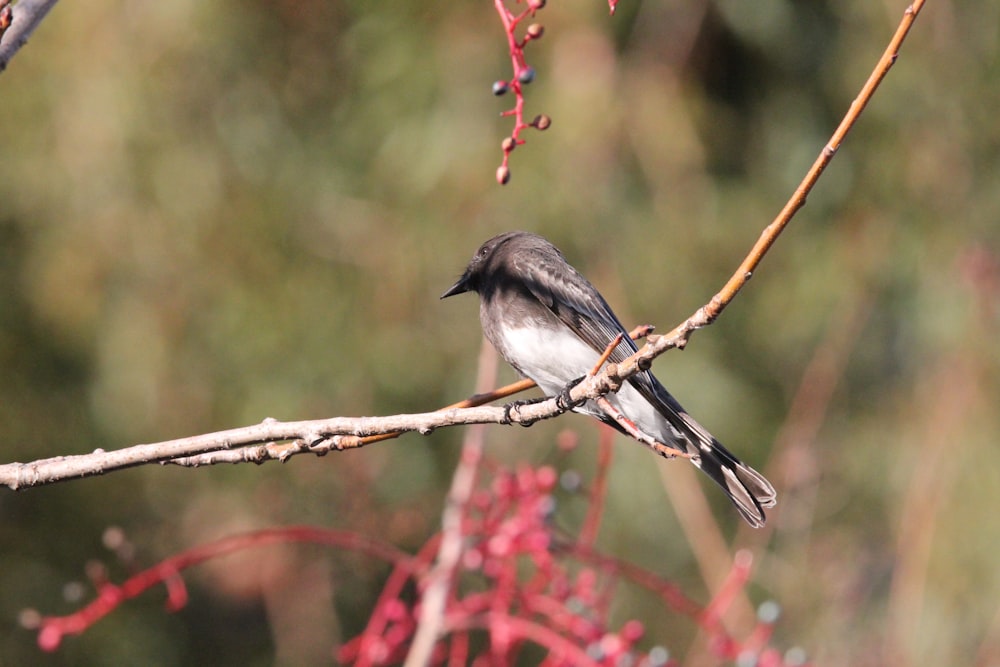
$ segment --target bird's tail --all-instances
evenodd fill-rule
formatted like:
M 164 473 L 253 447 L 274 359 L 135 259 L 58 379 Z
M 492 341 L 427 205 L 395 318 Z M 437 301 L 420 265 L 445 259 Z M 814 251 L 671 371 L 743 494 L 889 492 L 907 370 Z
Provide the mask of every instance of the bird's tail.
M 767 519 L 763 509 L 776 505 L 776 493 L 774 487 L 758 472 L 738 459 L 684 410 L 662 386 L 656 383 L 656 396 L 661 412 L 676 430 L 687 438 L 687 454 L 693 463 L 721 487 L 748 523 L 755 528 L 762 527 Z
M 772 485 L 758 472 L 738 459 L 715 439 L 711 438 L 707 446 L 704 440 L 698 443 L 698 453 L 691 452 L 691 461 L 721 487 L 737 508 L 742 516 L 751 526 L 758 528 L 764 525 L 766 518 L 763 508 L 773 507 L 776 502 L 776 493 Z

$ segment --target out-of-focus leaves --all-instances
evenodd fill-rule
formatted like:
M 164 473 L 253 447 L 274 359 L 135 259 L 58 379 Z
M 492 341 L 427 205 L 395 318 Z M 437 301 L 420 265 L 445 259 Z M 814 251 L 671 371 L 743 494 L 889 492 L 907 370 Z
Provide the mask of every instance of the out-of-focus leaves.
M 492 177 L 509 124 L 489 86 L 508 70 L 502 32 L 489 3 L 190 2 L 60 4 L 0 78 L 0 452 L 6 462 L 114 447 L 276 419 L 430 410 L 469 394 L 480 337 L 473 298 L 437 301 L 483 238 L 514 227 L 546 233 L 600 287 L 627 323 L 651 322 L 666 331 L 714 293 L 783 203 L 855 95 L 893 30 L 905 3 L 763 1 L 623 3 L 612 20 L 603 5 L 551 3 L 539 16 L 547 32 L 526 51 L 538 75 L 528 91 L 528 116 L 546 112 L 554 123 L 512 154 L 512 182 L 498 189 Z M 823 662 L 877 664 L 904 655 L 917 664 L 967 664 L 989 631 L 1000 587 L 993 550 L 1000 535 L 988 509 L 997 504 L 1000 288 L 996 6 L 982 2 L 927 6 L 888 79 L 791 227 L 723 319 L 655 367 L 686 406 L 738 453 L 769 472 L 799 523 L 780 519 L 757 582 L 789 612 L 778 629 Z M 143 564 L 228 530 L 277 523 L 310 522 L 350 527 L 411 547 L 435 527 L 459 434 L 447 431 L 281 466 L 186 470 L 155 467 L 0 497 L 5 539 L 0 561 L 0 612 L 10 620 L 25 606 L 64 612 L 63 588 L 91 557 L 114 561 L 98 543 L 106 525 L 124 525 Z M 268 590 L 302 568 L 299 561 L 276 576 L 241 564 L 250 594 L 195 576 L 192 607 L 177 616 L 135 605 L 53 656 L 38 656 L 30 633 L 4 625 L 0 662 L 188 664 L 192 661 L 305 664 L 316 657 L 314 643 L 300 653 L 269 619 L 294 601 Z M 604 546 L 697 588 L 697 570 L 641 449 L 616 460 Z M 868 304 L 816 441 L 803 443 L 818 468 L 807 477 L 772 447 L 806 368 L 846 315 Z M 362 624 L 383 570 L 337 555 L 332 596 L 346 635 Z M 557 429 L 572 426 L 585 434 L 579 466 L 589 470 L 593 439 L 582 417 L 492 437 L 521 444 L 501 457 L 547 458 Z M 917 554 L 905 540 L 911 486 L 941 437 L 949 442 L 918 527 Z M 936 397 L 961 391 L 969 398 L 950 411 L 935 411 Z M 727 527 L 737 525 L 725 503 L 711 495 Z M 902 615 L 900 601 L 915 593 L 920 607 Z M 331 555 L 307 549 L 302 559 L 327 562 Z M 675 638 L 649 622 L 651 638 Z M 255 629 L 252 642 L 232 627 Z

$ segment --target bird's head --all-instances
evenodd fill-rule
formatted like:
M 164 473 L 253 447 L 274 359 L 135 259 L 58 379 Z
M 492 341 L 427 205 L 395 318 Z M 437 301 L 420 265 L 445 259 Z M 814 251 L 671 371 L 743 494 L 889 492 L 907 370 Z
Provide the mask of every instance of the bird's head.
M 504 264 L 517 246 L 533 242 L 537 239 L 545 240 L 527 232 L 515 231 L 501 234 L 490 239 L 483 243 L 473 256 L 459 280 L 441 295 L 441 299 L 471 291 L 479 293 L 483 283 L 483 277 L 487 275 L 496 275 L 504 272 Z

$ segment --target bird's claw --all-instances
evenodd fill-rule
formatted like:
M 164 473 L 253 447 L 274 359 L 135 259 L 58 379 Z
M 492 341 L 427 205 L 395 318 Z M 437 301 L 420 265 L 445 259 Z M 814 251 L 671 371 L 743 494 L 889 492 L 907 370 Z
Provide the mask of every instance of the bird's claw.
M 556 404 L 561 413 L 571 410 L 575 407 L 584 401 L 576 401 L 571 398 L 570 394 L 573 389 L 588 376 L 582 376 L 569 382 L 560 392 L 556 397 Z
M 529 400 L 518 400 L 504 405 L 504 411 L 501 423 L 505 425 L 509 425 L 515 422 L 512 417 L 512 412 L 517 412 L 518 416 L 516 423 L 527 428 L 534 424 L 539 419 L 521 419 L 518 409 L 522 406 L 537 403 L 545 399 L 531 399 Z
M 514 401 L 505 405 L 503 415 L 500 423 L 507 425 L 517 423 L 524 427 L 530 427 L 540 419 L 522 419 L 518 409 L 523 406 L 534 404 L 548 400 L 549 396 L 540 398 Z M 560 414 L 567 412 L 583 402 L 571 398 L 570 393 L 574 387 L 584 380 L 588 376 L 582 376 L 569 382 L 555 397 L 555 402 Z M 512 414 L 516 412 L 518 416 L 516 422 Z

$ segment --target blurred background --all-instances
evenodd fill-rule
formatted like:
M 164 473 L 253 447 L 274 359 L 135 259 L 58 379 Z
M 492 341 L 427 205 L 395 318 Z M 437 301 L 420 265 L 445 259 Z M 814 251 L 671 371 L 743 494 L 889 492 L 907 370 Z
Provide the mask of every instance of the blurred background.
M 500 21 L 489 2 L 95 2 L 58 4 L 0 79 L 0 461 L 7 462 L 108 449 L 279 419 L 428 411 L 471 394 L 481 338 L 474 297 L 438 301 L 483 239 L 517 227 L 545 234 L 603 291 L 627 326 L 650 322 L 667 331 L 712 297 L 784 203 L 855 96 L 903 15 L 902 1 L 622 1 L 612 19 L 604 2 L 552 2 L 537 16 L 547 33 L 526 52 L 538 75 L 527 91 L 527 114 L 546 113 L 554 123 L 512 154 L 509 186 L 493 181 L 513 97 L 493 98 L 490 84 L 511 74 Z M 722 494 L 701 483 L 716 519 L 685 524 L 686 473 L 620 437 L 599 547 L 671 578 L 698 600 L 711 597 L 702 546 L 714 535 L 758 551 L 750 600 L 776 600 L 785 611 L 774 643 L 800 647 L 820 665 L 1000 665 L 1000 520 L 1000 224 L 1000 5 L 975 0 L 928 3 L 894 69 L 799 215 L 719 322 L 657 361 L 656 372 L 695 416 L 778 487 L 779 506 L 765 532 L 746 531 Z M 270 547 L 201 567 L 186 576 L 193 600 L 178 614 L 164 612 L 162 591 L 151 591 L 47 656 L 17 621 L 23 608 L 65 614 L 93 596 L 83 571 L 90 560 L 103 561 L 115 579 L 185 548 L 248 528 L 305 523 L 360 531 L 413 551 L 436 529 L 462 432 L 450 429 L 320 458 L 298 457 L 286 464 L 185 469 L 152 466 L 0 496 L 0 664 L 325 664 L 334 645 L 360 630 L 387 569 L 353 554 L 302 546 Z M 571 416 L 525 429 L 489 428 L 487 454 L 501 461 L 551 462 L 592 474 L 598 430 L 582 417 Z M 623 595 L 621 613 L 645 620 L 651 641 L 683 649 L 690 640 L 648 597 Z M 120 564 L 105 543 L 121 530 L 133 548 L 134 565 Z M 565 428 L 577 433 L 581 444 L 569 458 L 552 453 Z M 569 496 L 557 519 L 571 530 L 583 512 Z

